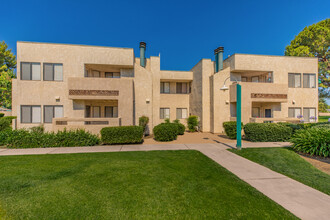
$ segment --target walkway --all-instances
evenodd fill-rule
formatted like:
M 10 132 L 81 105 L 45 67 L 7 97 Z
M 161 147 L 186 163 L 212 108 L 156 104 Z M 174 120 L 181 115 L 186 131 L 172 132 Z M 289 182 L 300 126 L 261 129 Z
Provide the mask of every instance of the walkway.
M 85 147 L 59 148 L 45 148 L 23 149 L 0 149 L 0 156 L 11 155 L 52 154 L 75 153 L 108 152 L 133 151 L 170 150 L 197 150 L 204 154 L 261 192 L 265 195 L 291 212 L 301 219 L 329 219 L 330 196 L 316 190 L 292 179 L 253 162 L 228 151 L 230 144 L 215 144 L 207 143 L 205 144 L 170 144 L 148 145 L 127 145 L 107 146 Z M 274 146 L 286 146 L 288 143 L 259 143 L 254 145 L 259 147 Z M 253 147 L 253 145 L 247 144 L 245 147 Z

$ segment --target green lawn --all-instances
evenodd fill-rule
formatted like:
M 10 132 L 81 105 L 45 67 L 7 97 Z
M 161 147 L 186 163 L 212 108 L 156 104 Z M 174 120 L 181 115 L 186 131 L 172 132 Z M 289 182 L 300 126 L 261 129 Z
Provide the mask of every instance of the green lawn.
M 328 120 L 330 117 L 330 116 L 319 116 L 319 122 L 328 122 Z
M 195 151 L 154 151 L 150 152 L 129 152 L 78 154 L 14 156 L 0 157 L 0 218 L 21 219 L 203 219 L 211 218 L 216 219 L 295 219 L 292 214 L 199 152 Z
M 247 148 L 239 151 L 238 150 L 230 149 L 230 151 L 235 153 L 250 160 L 262 165 L 298 181 L 304 184 L 330 195 L 330 175 L 327 174 L 319 170 L 302 158 L 290 148 Z

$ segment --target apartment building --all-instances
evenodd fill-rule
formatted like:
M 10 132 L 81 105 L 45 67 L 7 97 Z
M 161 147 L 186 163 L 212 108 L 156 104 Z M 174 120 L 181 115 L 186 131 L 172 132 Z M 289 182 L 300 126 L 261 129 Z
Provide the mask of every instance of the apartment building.
M 222 122 L 236 119 L 236 83 L 242 84 L 242 123 L 258 122 L 297 121 L 301 116 L 306 121 L 315 121 L 314 117 L 318 110 L 318 95 L 317 82 L 318 62 L 316 58 L 235 54 L 223 60 L 223 47 L 216 48 L 214 62 L 210 59 L 202 59 L 189 71 L 169 71 L 160 69 L 160 56 L 145 57 L 146 43 L 140 42 L 140 58 L 135 57 L 133 48 L 123 48 L 28 42 L 17 42 L 17 79 L 13 79 L 13 93 L 12 114 L 17 116 L 16 128 L 28 128 L 42 124 L 47 131 L 83 128 L 97 134 L 103 126 L 113 126 L 136 125 L 140 116 L 144 115 L 149 117 L 149 126 L 151 132 L 153 127 L 162 122 L 167 118 L 171 120 L 179 119 L 182 123 L 186 123 L 186 118 L 190 115 L 198 115 L 200 120 L 200 130 L 204 132 L 223 133 Z

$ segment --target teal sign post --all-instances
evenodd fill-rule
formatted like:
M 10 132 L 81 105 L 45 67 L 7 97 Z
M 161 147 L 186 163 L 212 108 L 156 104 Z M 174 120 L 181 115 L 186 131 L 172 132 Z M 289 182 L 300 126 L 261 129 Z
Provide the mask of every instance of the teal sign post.
M 236 148 L 240 150 L 242 146 L 241 133 L 241 85 L 237 84 L 237 92 L 236 90 L 237 98 L 236 102 L 237 104 L 237 111 L 236 109 L 237 115 L 236 119 L 237 137 L 237 141 Z

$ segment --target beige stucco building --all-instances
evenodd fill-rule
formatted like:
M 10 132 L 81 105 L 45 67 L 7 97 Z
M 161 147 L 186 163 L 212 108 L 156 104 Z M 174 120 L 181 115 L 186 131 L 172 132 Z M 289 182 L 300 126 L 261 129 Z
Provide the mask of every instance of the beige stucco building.
M 166 71 L 160 69 L 160 57 L 145 58 L 146 43 L 140 43 L 140 58 L 135 58 L 133 48 L 121 48 L 29 42 L 17 42 L 17 79 L 13 79 L 13 93 L 12 114 L 17 117 L 16 128 L 26 128 L 43 124 L 46 130 L 50 131 L 68 128 L 84 128 L 93 132 L 98 133 L 103 126 L 137 125 L 140 116 L 148 116 L 150 130 L 166 118 L 173 120 L 178 119 L 184 123 L 189 115 L 199 115 L 201 131 L 218 133 L 223 132 L 222 122 L 235 120 L 236 114 L 236 83 L 242 84 L 242 123 L 272 121 L 298 121 L 297 116 L 302 115 L 305 121 L 315 121 L 314 117 L 318 111 L 318 97 L 317 82 L 318 62 L 316 58 L 273 56 L 235 54 L 224 60 L 222 58 L 224 48 L 216 48 L 215 53 L 215 61 L 208 59 L 202 59 L 189 71 Z

